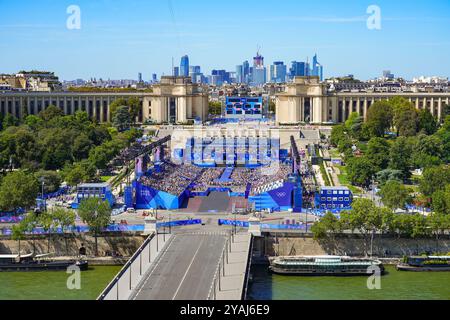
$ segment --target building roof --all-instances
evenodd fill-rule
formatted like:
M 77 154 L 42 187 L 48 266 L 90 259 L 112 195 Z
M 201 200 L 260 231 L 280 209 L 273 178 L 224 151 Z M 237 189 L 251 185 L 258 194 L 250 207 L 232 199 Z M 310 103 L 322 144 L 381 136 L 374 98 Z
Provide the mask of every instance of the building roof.
M 322 189 L 320 190 L 346 190 L 344 191 L 351 190 L 348 187 L 340 186 L 324 186 L 320 188 Z
M 79 188 L 104 188 L 109 187 L 109 184 L 107 183 L 86 183 L 78 185 Z

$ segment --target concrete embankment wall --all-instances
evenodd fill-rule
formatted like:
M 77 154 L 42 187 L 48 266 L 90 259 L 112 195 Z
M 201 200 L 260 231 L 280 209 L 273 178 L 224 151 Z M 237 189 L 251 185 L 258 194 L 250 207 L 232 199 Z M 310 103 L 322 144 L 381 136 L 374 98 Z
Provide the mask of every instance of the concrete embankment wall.
M 40 236 L 34 238 L 29 238 L 20 241 L 21 254 L 32 253 L 36 247 L 36 254 L 44 254 L 49 252 L 53 253 L 57 256 L 77 256 L 82 243 L 86 249 L 88 256 L 95 256 L 95 238 L 88 234 L 66 234 L 65 236 L 59 235 L 50 236 L 50 247 L 48 251 L 49 242 L 47 238 Z M 141 245 L 146 238 L 138 234 L 126 233 L 116 233 L 98 237 L 98 250 L 100 258 L 106 256 L 108 252 L 114 251 L 124 257 L 131 257 Z M 0 238 L 0 254 L 17 254 L 19 250 L 19 241 L 12 240 L 8 237 L 4 236 Z
M 366 252 L 370 253 L 370 238 L 366 243 L 363 237 L 356 235 L 344 235 L 331 239 L 315 241 L 311 235 L 306 235 L 295 233 L 264 233 L 264 237 L 255 240 L 254 249 L 255 254 L 260 257 L 269 256 L 321 255 L 337 255 L 364 256 Z M 450 237 L 446 236 L 438 240 L 430 238 L 428 239 L 408 239 L 376 235 L 373 242 L 373 255 L 380 257 L 402 257 L 406 255 L 414 255 L 426 252 L 432 253 L 437 252 L 445 253 L 450 252 Z

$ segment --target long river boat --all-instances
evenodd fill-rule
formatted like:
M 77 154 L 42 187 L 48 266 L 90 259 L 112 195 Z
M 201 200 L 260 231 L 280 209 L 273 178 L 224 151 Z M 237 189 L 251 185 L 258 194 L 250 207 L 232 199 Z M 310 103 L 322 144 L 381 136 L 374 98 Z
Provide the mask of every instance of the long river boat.
M 40 255 L 28 254 L 24 255 L 12 254 L 6 255 L 0 255 L 0 272 L 15 272 L 38 271 L 56 271 L 67 270 L 68 267 L 72 266 L 76 266 L 80 268 L 80 271 L 86 271 L 88 268 L 88 262 L 80 260 L 69 260 L 61 261 L 49 260 L 48 257 L 50 255 Z
M 406 258 L 404 263 L 397 265 L 397 270 L 401 271 L 428 272 L 432 271 L 436 272 L 450 272 L 450 256 L 412 256 Z
M 274 273 L 284 275 L 317 276 L 363 276 L 372 275 L 378 271 L 380 275 L 384 274 L 385 270 L 381 261 L 375 259 L 365 258 L 356 258 L 337 256 L 299 256 L 297 257 L 278 257 L 270 259 L 270 265 L 269 270 Z

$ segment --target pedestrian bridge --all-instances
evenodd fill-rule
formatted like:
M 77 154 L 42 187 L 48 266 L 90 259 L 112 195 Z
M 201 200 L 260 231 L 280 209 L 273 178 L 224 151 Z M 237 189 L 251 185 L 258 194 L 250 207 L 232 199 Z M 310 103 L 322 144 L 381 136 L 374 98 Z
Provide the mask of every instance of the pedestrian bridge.
M 231 229 L 225 230 L 223 228 L 199 227 L 191 230 L 180 230 L 172 234 L 151 234 L 119 273 L 97 299 L 102 300 L 240 300 L 245 299 L 249 272 L 251 261 L 252 243 L 253 239 L 251 234 L 244 232 L 233 233 Z

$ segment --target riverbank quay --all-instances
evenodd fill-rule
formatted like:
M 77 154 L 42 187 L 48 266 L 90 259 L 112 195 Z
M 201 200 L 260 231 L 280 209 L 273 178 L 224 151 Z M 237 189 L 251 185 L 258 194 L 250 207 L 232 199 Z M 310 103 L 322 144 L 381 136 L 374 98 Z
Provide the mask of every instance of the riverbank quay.
M 405 256 L 440 253 L 446 253 L 450 252 L 450 235 L 441 236 L 439 240 L 435 238 L 423 238 L 419 239 L 403 238 L 387 234 L 378 234 L 374 236 L 372 241 L 359 234 L 337 234 L 324 239 L 314 239 L 313 233 L 303 233 L 287 231 L 277 232 L 272 231 L 270 232 L 263 232 L 261 237 L 254 238 L 253 253 L 253 260 L 255 264 L 267 263 L 266 258 L 279 256 L 330 255 L 361 257 L 373 256 L 382 259 L 401 259 Z
M 79 249 L 85 247 L 87 257 L 95 257 L 95 238 L 92 234 L 86 233 L 64 233 L 66 234 L 42 235 L 27 235 L 20 241 L 11 239 L 11 236 L 0 236 L 0 254 L 18 254 L 16 253 L 27 254 L 31 253 L 40 254 L 52 253 L 52 257 L 75 257 L 79 256 Z M 97 237 L 98 253 L 98 257 L 106 258 L 110 259 L 114 258 L 131 257 L 147 238 L 139 232 L 111 232 L 101 234 Z

